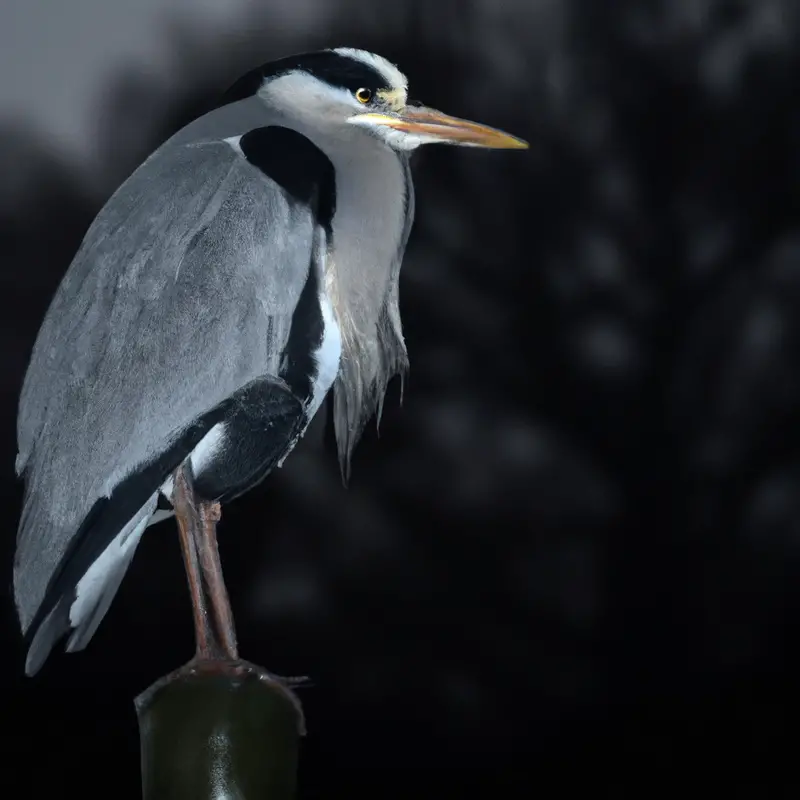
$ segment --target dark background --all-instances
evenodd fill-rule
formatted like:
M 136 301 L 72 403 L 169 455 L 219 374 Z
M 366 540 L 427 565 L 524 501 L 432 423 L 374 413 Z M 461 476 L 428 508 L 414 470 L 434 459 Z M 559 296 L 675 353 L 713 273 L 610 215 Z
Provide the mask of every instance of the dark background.
M 158 677 L 189 658 L 193 645 L 189 602 L 173 522 L 150 529 L 109 615 L 85 654 L 53 657 L 35 680 L 22 679 L 23 655 L 9 590 L 20 488 L 14 477 L 16 401 L 29 352 L 47 304 L 91 220 L 109 194 L 162 139 L 244 70 L 290 52 L 342 44 L 369 48 L 394 60 L 409 75 L 413 96 L 431 105 L 509 130 L 532 143 L 526 154 L 431 148 L 416 155 L 417 221 L 405 261 L 401 305 L 412 366 L 402 409 L 393 384 L 378 437 L 371 426 L 355 456 L 351 487 L 342 489 L 335 457 L 318 429 L 265 484 L 224 510 L 220 545 L 244 656 L 282 675 L 311 675 L 314 686 L 302 692 L 309 725 L 301 760 L 302 797 L 331 797 L 350 790 L 440 798 L 494 783 L 485 796 L 556 796 L 572 786 L 650 793 L 666 780 L 705 781 L 717 788 L 795 786 L 800 554 L 800 102 L 800 8 L 794 0 L 549 0 L 460 2 L 340 0 L 324 37 L 255 24 L 251 34 L 203 39 L 176 27 L 171 33 L 181 102 L 165 102 L 157 82 L 138 70 L 109 71 L 95 172 L 83 175 L 8 117 L 0 129 L 0 250 L 4 368 L 0 466 L 7 519 L 2 545 L 3 782 L 20 782 L 20 797 L 45 797 L 51 786 L 86 797 L 139 797 L 138 737 L 132 699 Z

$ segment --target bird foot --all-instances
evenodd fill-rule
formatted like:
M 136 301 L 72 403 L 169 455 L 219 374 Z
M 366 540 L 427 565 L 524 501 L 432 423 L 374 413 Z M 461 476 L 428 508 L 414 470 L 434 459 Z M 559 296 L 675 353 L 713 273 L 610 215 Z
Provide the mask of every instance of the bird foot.
M 298 729 L 301 736 L 306 734 L 305 719 L 302 704 L 293 689 L 311 685 L 308 677 L 284 677 L 276 675 L 253 663 L 239 659 L 234 660 L 196 657 L 181 667 L 156 682 L 142 697 L 150 697 L 170 682 L 202 675 L 215 676 L 232 680 L 256 679 L 269 685 L 291 703 L 298 716 Z
M 159 691 L 170 683 L 198 676 L 216 676 L 231 680 L 256 679 L 269 685 L 290 702 L 298 716 L 298 732 L 303 737 L 306 733 L 305 718 L 301 702 L 293 690 L 293 687 L 309 686 L 311 681 L 306 677 L 280 677 L 259 666 L 243 660 L 206 659 L 195 657 L 184 665 L 158 680 L 136 700 L 137 706 L 143 706 Z

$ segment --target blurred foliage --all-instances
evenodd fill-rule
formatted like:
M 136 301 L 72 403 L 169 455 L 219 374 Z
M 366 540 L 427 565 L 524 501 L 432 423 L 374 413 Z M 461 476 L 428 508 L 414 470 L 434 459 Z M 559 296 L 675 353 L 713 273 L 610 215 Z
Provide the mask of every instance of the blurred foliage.
M 713 744 L 776 777 L 796 710 L 800 464 L 800 326 L 794 315 L 800 301 L 799 150 L 800 7 L 792 0 L 527 0 L 381 4 L 306 0 L 283 25 L 279 3 L 259 11 L 213 42 L 175 26 L 175 72 L 163 88 L 131 71 L 110 81 L 93 189 L 11 130 L 1 149 L 0 235 L 5 296 L 14 300 L 1 321 L 8 367 L 5 396 L 9 421 L 30 347 L 49 296 L 101 202 L 155 145 L 249 67 L 289 52 L 340 44 L 366 47 L 394 59 L 409 76 L 413 95 L 431 105 L 510 130 L 533 144 L 527 156 L 432 148 L 415 156 L 418 209 L 403 274 L 402 307 L 412 366 L 402 409 L 390 395 L 378 435 L 371 429 L 356 454 L 352 488 L 343 491 L 322 423 L 277 474 L 223 512 L 222 553 L 245 656 L 282 674 L 312 674 L 316 687 L 303 693 L 310 731 L 305 757 L 331 792 L 331 772 L 365 764 L 403 772 L 470 759 L 477 769 L 518 757 L 517 767 L 629 763 L 681 772 Z M 50 726 L 19 733 L 19 750 L 57 747 L 66 778 L 79 775 L 74 754 L 84 747 L 135 747 L 135 721 L 119 722 L 128 699 L 191 650 L 191 626 L 175 536 L 166 526 L 146 538 L 114 608 L 86 655 L 66 658 L 16 695 L 14 711 L 48 699 Z M 13 429 L 4 427 L 8 492 L 12 493 Z M 299 9 L 327 16 L 304 38 Z M 61 742 L 56 716 L 73 720 L 74 744 Z M 9 652 L 20 653 L 9 610 Z M 129 757 L 115 754 L 117 768 L 133 770 Z M 81 686 L 99 699 L 89 710 Z

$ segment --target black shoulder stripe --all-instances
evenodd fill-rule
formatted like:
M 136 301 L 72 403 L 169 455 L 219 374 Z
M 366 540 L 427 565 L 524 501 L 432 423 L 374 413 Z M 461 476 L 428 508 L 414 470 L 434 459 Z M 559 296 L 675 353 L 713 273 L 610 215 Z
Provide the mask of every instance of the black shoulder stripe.
M 240 138 L 240 147 L 247 160 L 284 189 L 299 202 L 314 206 L 318 222 L 331 234 L 331 226 L 336 204 L 335 171 L 330 159 L 313 143 L 301 133 L 285 127 L 271 126 L 253 129 Z

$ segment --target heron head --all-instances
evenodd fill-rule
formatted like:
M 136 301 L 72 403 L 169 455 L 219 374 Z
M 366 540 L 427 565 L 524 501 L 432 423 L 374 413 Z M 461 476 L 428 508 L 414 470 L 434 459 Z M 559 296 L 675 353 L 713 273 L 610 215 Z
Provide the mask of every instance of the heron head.
M 255 92 L 265 104 L 297 123 L 304 129 L 341 137 L 352 136 L 355 131 L 366 133 L 396 150 L 410 151 L 422 145 L 436 143 L 498 149 L 519 149 L 528 147 L 527 143 L 502 131 L 480 124 L 448 115 L 440 111 L 409 102 L 407 79 L 395 66 L 381 56 L 362 50 L 339 48 L 290 57 L 267 65 L 257 72 Z

